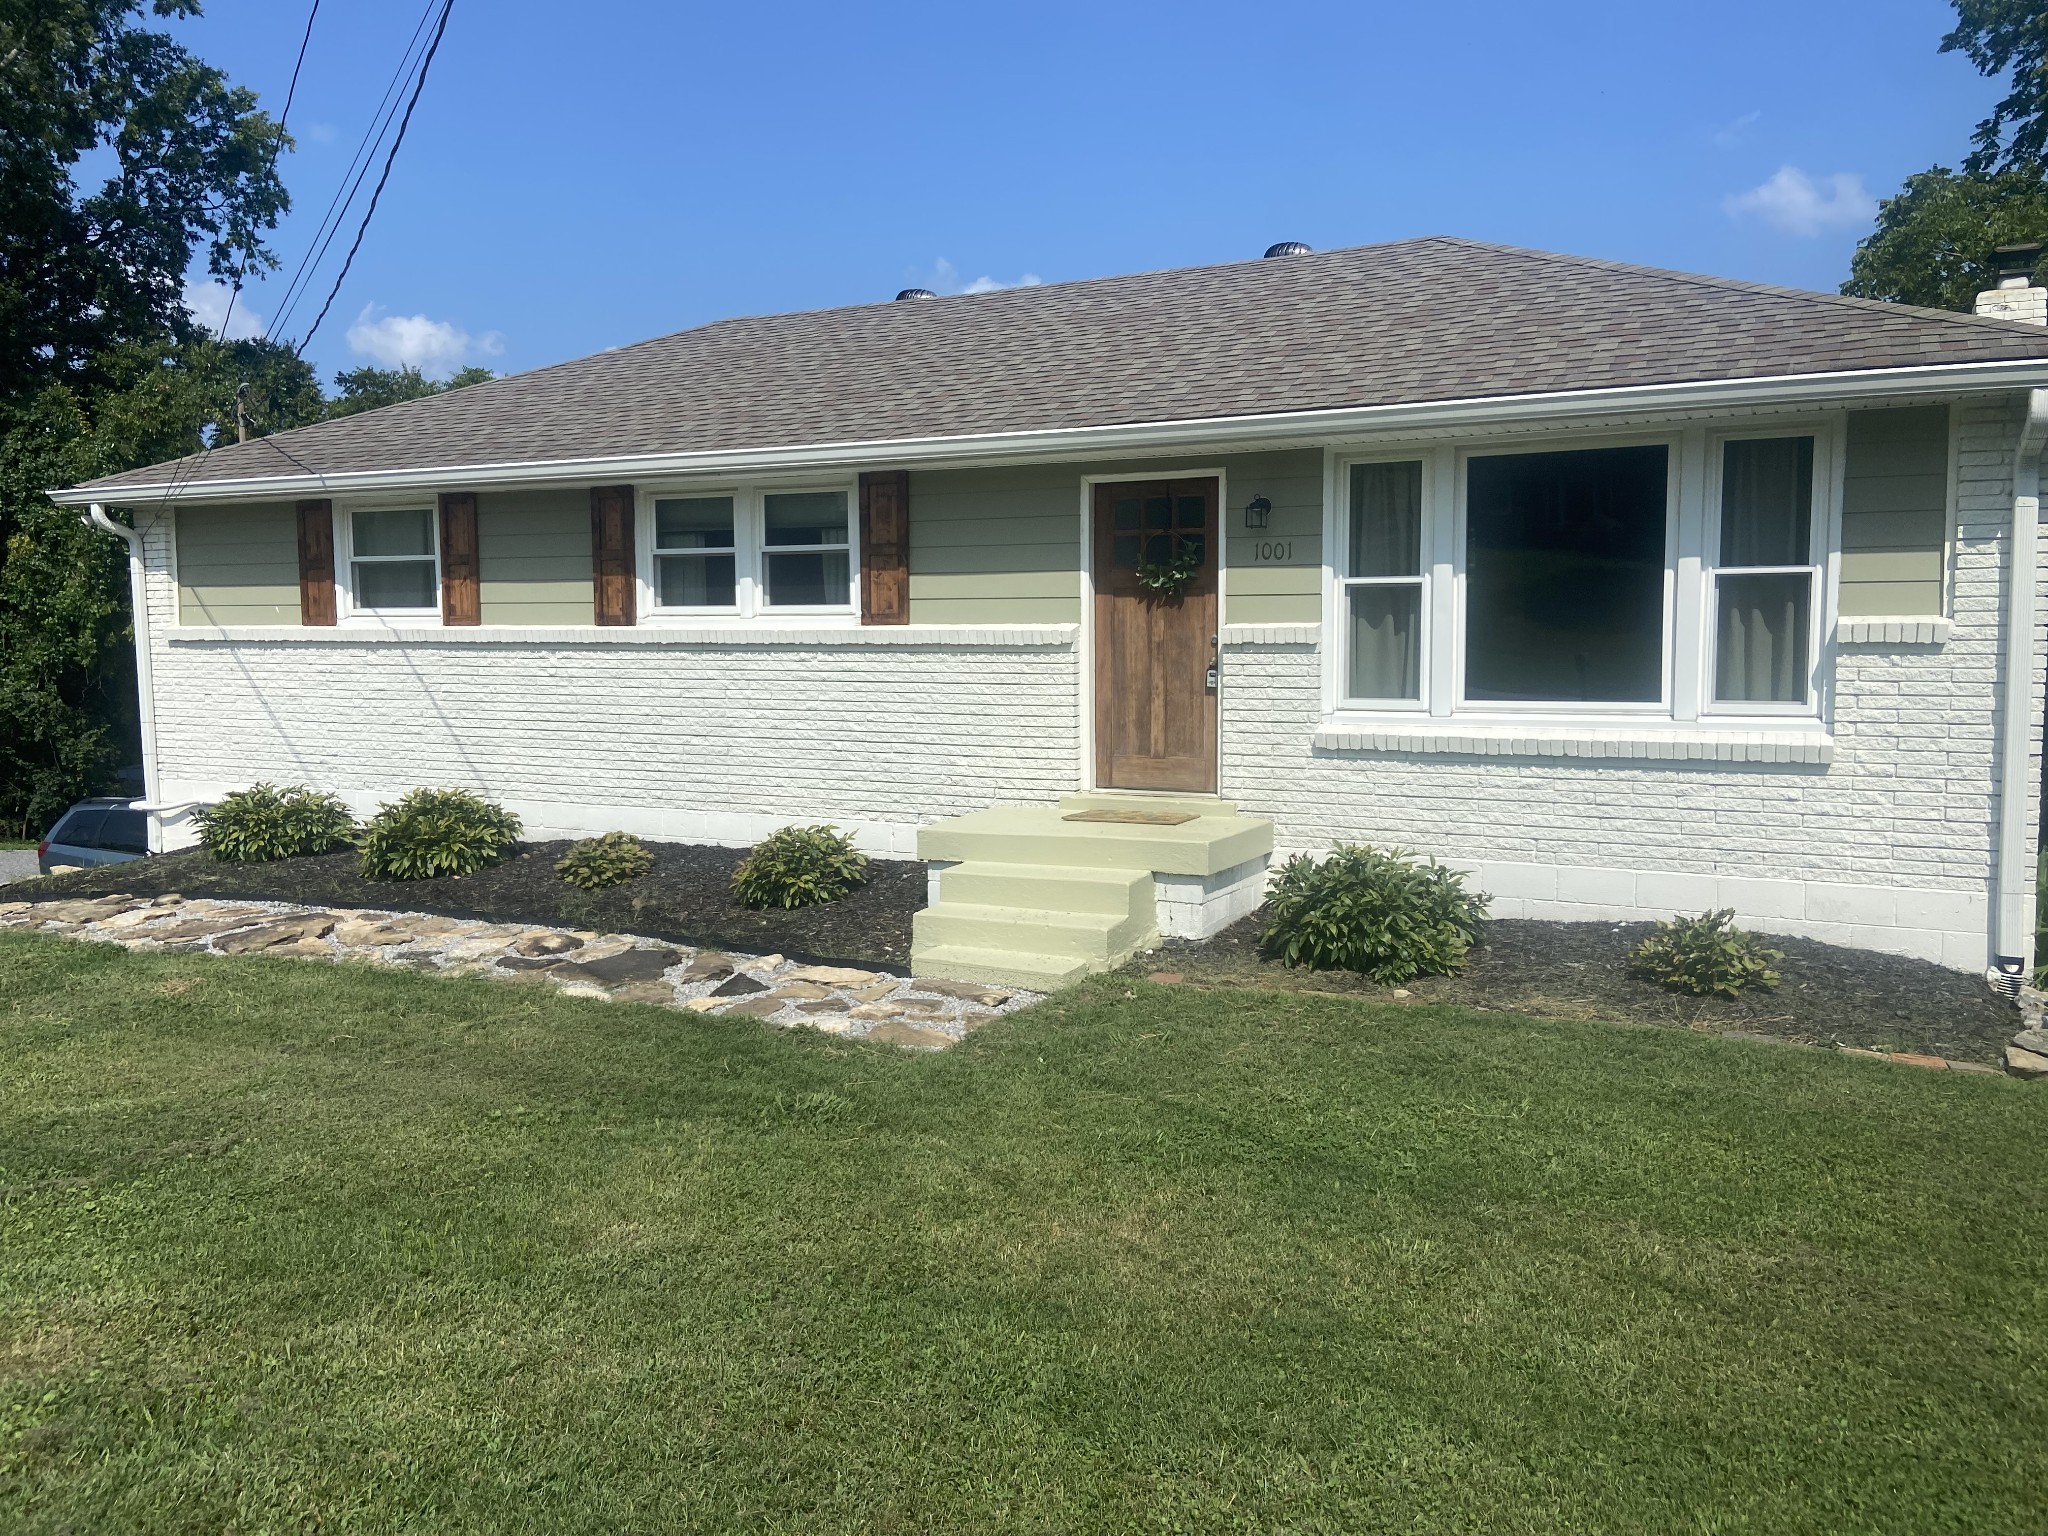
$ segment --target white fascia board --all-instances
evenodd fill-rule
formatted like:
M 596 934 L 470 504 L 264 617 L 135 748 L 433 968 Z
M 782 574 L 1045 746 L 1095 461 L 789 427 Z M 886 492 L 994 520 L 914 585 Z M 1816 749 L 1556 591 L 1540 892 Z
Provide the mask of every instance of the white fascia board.
M 436 488 L 598 484 L 689 476 L 720 476 L 910 465 L 930 468 L 1065 458 L 1093 459 L 1195 448 L 1310 446 L 1405 430 L 1518 423 L 1591 413 L 1729 408 L 1778 403 L 1816 404 L 1855 398 L 2048 386 L 2048 358 L 1548 392 L 1325 410 L 926 438 L 908 438 L 626 456 L 436 466 L 431 468 L 209 480 L 195 476 L 165 484 L 55 490 L 50 498 L 64 505 L 225 501 Z

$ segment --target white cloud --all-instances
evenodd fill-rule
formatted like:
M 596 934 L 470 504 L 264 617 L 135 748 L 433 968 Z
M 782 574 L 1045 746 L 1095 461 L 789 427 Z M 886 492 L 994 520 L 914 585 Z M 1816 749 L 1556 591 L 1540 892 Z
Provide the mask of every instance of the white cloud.
M 1005 281 L 986 274 L 964 282 L 958 269 L 946 258 L 938 257 L 930 275 L 923 284 L 942 294 L 978 294 L 1018 287 L 1039 286 L 1043 280 L 1038 276 L 1028 272 L 1020 275 L 1015 281 Z
M 1877 213 L 1876 201 L 1855 173 L 1838 173 L 1817 180 L 1795 166 L 1785 165 L 1758 187 L 1724 199 L 1724 210 L 1733 218 L 1757 216 L 1779 229 L 1798 237 L 1810 237 L 1837 229 L 1867 224 Z
M 378 305 L 366 305 L 346 334 L 350 347 L 357 354 L 385 368 L 413 368 L 432 378 L 445 378 L 465 366 L 503 352 L 502 335 L 493 331 L 474 336 L 449 322 L 432 320 L 423 315 L 402 316 L 378 313 Z
M 259 313 L 252 307 L 246 294 L 234 296 L 229 286 L 216 280 L 197 283 L 187 281 L 182 301 L 198 323 L 217 336 L 223 335 L 222 326 L 226 324 L 225 339 L 246 339 L 265 335 L 265 322 Z
M 1747 131 L 1759 121 L 1762 114 L 1756 109 L 1735 118 L 1714 131 L 1711 136 L 1714 143 L 1721 147 L 1732 147 L 1747 137 Z

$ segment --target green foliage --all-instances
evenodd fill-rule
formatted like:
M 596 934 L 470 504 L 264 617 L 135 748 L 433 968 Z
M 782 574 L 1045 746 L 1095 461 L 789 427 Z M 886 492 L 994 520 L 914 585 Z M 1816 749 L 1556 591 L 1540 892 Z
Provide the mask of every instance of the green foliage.
M 2010 91 L 1972 133 L 1973 149 L 1964 166 L 1974 174 L 2024 169 L 2039 174 L 2048 155 L 2048 8 L 2038 0 L 1954 0 L 1958 23 L 1942 40 L 1940 52 L 1963 52 L 1986 78 L 2010 74 Z
M 1630 974 L 1657 982 L 1675 991 L 1735 998 L 1746 986 L 1777 987 L 1781 979 L 1771 964 L 1784 958 L 1782 952 L 1763 947 L 1753 935 L 1733 927 L 1733 909 L 1725 909 L 1657 924 L 1657 930 L 1630 954 Z
M 866 877 L 869 860 L 855 849 L 849 837 L 830 825 L 785 827 L 757 844 L 737 868 L 732 879 L 732 891 L 744 905 L 758 909 L 799 907 L 837 900 L 846 895 Z
M 214 859 L 230 862 L 261 862 L 328 853 L 350 845 L 356 828 L 347 806 L 337 797 L 302 786 L 277 787 L 260 782 L 245 790 L 233 792 L 196 814 L 201 842 Z
M 2048 185 L 2038 173 L 1960 174 L 1938 166 L 1909 178 L 1899 194 L 1882 202 L 1875 230 L 1858 245 L 1843 293 L 1859 297 L 1970 312 L 1977 293 L 1997 285 L 1990 254 L 1997 246 L 2048 238 Z
M 342 417 L 403 402 L 422 399 L 495 378 L 490 370 L 478 367 L 465 367 L 445 382 L 428 379 L 415 367 L 384 369 L 366 365 L 356 369 L 337 372 L 334 380 L 341 393 L 327 405 L 329 416 Z
M 1357 971 L 1382 984 L 1395 985 L 1422 975 L 1450 975 L 1461 970 L 1490 898 L 1465 891 L 1463 875 L 1432 862 L 1420 865 L 1401 850 L 1384 851 L 1370 846 L 1340 845 L 1322 862 L 1299 854 L 1284 864 L 1268 898 L 1270 922 L 1261 939 L 1264 953 L 1289 965 Z
M 407 880 L 471 874 L 507 856 L 522 830 L 519 818 L 497 805 L 467 791 L 414 789 L 397 802 L 381 807 L 366 825 L 361 841 L 361 870 L 366 879 Z
M 621 830 L 576 842 L 554 868 L 563 880 L 585 890 L 594 891 L 638 879 L 651 871 L 654 864 L 653 853 L 636 837 Z

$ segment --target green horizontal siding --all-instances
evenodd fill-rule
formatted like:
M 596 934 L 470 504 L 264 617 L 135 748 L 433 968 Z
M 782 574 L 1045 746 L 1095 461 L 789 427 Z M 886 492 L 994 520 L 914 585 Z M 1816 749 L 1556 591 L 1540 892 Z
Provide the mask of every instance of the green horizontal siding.
M 180 508 L 174 517 L 179 624 L 205 626 L 296 626 L 301 622 L 296 511 L 289 503 L 254 506 Z
M 1939 614 L 1942 609 L 1948 526 L 1949 410 L 1944 406 L 1852 412 L 1849 416 L 1844 480 L 1840 612 L 1846 616 Z
M 589 497 L 585 491 L 538 490 L 483 493 L 478 498 L 479 594 L 483 625 L 539 626 L 587 626 L 595 622 Z
M 1225 547 L 1224 602 L 1228 622 L 1315 622 L 1319 616 L 1321 547 L 1321 454 L 1306 450 L 1286 453 L 1206 456 L 1195 452 L 1172 464 L 1120 461 L 913 473 L 911 484 L 910 616 L 913 623 L 1070 623 L 1080 620 L 1080 507 L 1084 477 L 1175 472 L 1190 467 L 1223 469 L 1227 502 L 1221 509 Z M 1258 495 L 1274 504 L 1266 530 L 1245 530 L 1243 507 Z

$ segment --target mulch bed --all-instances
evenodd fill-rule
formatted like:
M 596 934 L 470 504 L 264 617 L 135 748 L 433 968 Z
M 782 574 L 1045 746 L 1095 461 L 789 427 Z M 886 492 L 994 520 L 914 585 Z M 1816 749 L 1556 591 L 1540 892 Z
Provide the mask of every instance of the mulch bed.
M 7 898 L 31 900 L 116 893 L 269 900 L 327 907 L 376 908 L 644 935 L 694 946 L 785 955 L 794 960 L 902 971 L 909 964 L 912 914 L 926 905 L 927 875 L 924 863 L 876 860 L 865 883 L 837 902 L 785 911 L 756 911 L 735 903 L 729 891 L 733 870 L 749 850 L 649 841 L 656 863 L 650 875 L 597 893 L 585 892 L 560 880 L 553 867 L 571 845 L 567 840 L 522 844 L 514 857 L 474 875 L 403 882 L 370 881 L 359 875 L 354 851 L 256 864 L 221 863 L 197 849 L 7 886 Z
M 1655 926 L 1649 923 L 1554 922 L 1504 919 L 1488 923 L 1461 976 L 1416 979 L 1405 987 L 1409 1000 L 1562 1018 L 1625 1020 L 1683 1027 L 1709 1033 L 1736 1031 L 1815 1045 L 1911 1052 L 1991 1065 L 2019 1025 L 2018 1010 L 1977 977 L 1921 961 L 1791 937 L 1766 936 L 1765 943 L 1784 952 L 1777 990 L 1747 992 L 1737 999 L 1691 997 L 1627 975 L 1627 955 Z M 1263 909 L 1206 941 L 1168 940 L 1132 969 L 1181 973 L 1189 984 L 1350 993 L 1386 999 L 1392 992 L 1352 973 L 1297 971 L 1258 956 L 1258 940 L 1267 920 Z

